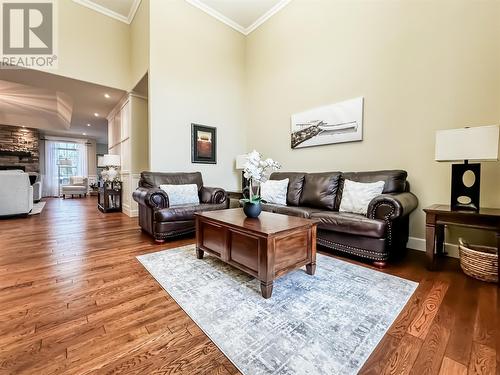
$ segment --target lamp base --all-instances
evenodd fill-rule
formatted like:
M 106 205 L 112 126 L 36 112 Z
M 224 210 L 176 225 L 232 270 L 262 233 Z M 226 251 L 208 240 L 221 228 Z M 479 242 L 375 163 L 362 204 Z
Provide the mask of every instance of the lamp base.
M 480 163 L 469 164 L 467 161 L 463 164 L 453 164 L 452 167 L 451 196 L 451 201 L 450 205 L 452 210 L 459 210 L 478 211 L 480 202 L 480 171 L 481 167 Z M 468 185 L 464 178 L 465 173 L 469 171 L 472 172 L 471 183 Z

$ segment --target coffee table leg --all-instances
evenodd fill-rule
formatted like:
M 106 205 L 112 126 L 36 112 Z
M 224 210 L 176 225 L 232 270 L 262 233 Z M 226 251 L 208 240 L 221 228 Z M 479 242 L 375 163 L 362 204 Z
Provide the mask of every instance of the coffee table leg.
M 203 259 L 204 253 L 205 252 L 197 247 L 196 248 L 196 255 L 197 259 Z
M 311 264 L 306 264 L 306 273 L 310 275 L 314 275 L 315 273 L 316 267 L 316 263 L 309 263 Z
M 273 283 L 272 281 L 266 284 L 265 282 L 261 281 L 260 288 L 261 286 L 261 293 L 264 298 L 267 299 L 271 297 L 273 288 Z

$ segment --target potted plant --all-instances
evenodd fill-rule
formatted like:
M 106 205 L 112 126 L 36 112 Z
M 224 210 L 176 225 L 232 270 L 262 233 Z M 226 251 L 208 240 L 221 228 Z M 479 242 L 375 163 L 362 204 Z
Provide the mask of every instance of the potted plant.
M 255 218 L 259 216 L 262 210 L 260 192 L 260 184 L 267 180 L 267 170 L 275 170 L 281 168 L 281 165 L 270 158 L 263 160 L 261 154 L 255 150 L 247 154 L 247 160 L 244 167 L 244 176 L 249 182 L 249 196 L 244 202 L 243 210 L 246 216 L 251 218 Z

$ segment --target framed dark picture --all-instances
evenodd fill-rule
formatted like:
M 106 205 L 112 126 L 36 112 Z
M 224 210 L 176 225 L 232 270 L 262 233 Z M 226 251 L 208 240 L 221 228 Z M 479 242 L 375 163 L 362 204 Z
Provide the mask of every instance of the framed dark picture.
M 192 163 L 216 164 L 216 128 L 192 123 L 191 128 L 192 138 L 191 143 L 191 159 Z

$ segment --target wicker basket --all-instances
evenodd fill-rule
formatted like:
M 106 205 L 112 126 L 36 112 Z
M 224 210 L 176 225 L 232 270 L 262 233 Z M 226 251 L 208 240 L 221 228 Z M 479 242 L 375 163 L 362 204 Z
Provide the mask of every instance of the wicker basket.
M 488 282 L 498 282 L 498 253 L 496 248 L 484 246 L 472 245 L 467 244 L 460 237 L 459 239 L 460 265 L 465 274 L 477 279 Z

